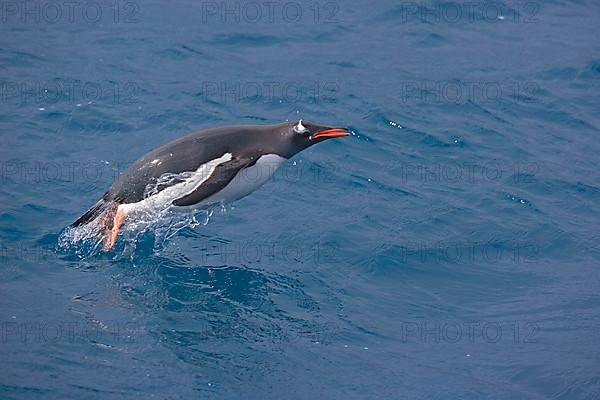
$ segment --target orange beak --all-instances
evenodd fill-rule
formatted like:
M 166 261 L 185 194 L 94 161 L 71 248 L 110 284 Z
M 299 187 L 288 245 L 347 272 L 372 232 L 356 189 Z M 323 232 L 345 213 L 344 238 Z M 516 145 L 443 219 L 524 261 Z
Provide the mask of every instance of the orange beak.
M 348 129 L 344 128 L 330 128 L 332 129 L 328 129 L 318 132 L 310 137 L 311 140 L 319 138 L 335 138 L 349 136 Z

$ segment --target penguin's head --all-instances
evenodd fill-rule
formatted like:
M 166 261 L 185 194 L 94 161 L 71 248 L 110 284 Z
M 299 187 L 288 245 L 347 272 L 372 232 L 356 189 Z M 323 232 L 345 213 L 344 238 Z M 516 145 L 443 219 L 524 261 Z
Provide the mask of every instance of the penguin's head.
M 311 146 L 329 139 L 347 136 L 349 137 L 348 128 L 339 128 L 316 124 L 312 122 L 304 120 L 296 120 L 276 125 L 272 125 L 272 129 L 265 132 L 268 136 L 264 139 L 271 144 L 269 149 L 264 148 L 263 151 L 271 151 L 285 158 L 290 158 L 294 155 Z
M 294 154 L 303 150 L 313 145 L 329 139 L 349 136 L 348 129 L 319 125 L 309 121 L 303 120 L 290 122 L 284 125 L 282 135 L 286 138 L 285 140 L 290 147 L 291 145 L 290 151 Z
M 293 123 L 292 132 L 296 135 L 296 139 L 300 138 L 301 140 L 306 142 L 309 146 L 316 143 L 329 139 L 334 138 L 349 136 L 348 129 L 346 128 L 340 128 L 318 125 L 309 121 L 301 120 Z

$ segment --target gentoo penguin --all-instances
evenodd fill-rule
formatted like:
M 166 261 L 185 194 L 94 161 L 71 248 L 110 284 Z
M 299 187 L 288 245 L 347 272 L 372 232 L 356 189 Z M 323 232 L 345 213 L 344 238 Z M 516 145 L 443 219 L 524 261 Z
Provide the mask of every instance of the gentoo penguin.
M 75 227 L 99 220 L 104 238 L 104 248 L 109 251 L 115 244 L 121 227 L 128 216 L 137 211 L 173 208 L 177 209 L 198 208 L 220 203 L 225 204 L 244 197 L 267 182 L 282 163 L 304 149 L 328 139 L 348 136 L 347 128 L 334 128 L 301 120 L 273 125 L 243 125 L 214 128 L 190 134 L 166 144 L 144 155 L 123 172 L 96 204 L 70 226 Z

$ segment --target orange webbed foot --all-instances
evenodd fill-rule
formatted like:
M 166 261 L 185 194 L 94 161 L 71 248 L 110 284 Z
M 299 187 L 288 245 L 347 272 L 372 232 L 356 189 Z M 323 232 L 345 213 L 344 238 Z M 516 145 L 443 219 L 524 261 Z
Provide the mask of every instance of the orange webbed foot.
M 121 227 L 125 221 L 126 215 L 122 210 L 117 209 L 114 217 L 111 231 L 106 235 L 104 243 L 104 247 L 105 251 L 110 251 L 114 246 L 117 240 L 119 232 Z

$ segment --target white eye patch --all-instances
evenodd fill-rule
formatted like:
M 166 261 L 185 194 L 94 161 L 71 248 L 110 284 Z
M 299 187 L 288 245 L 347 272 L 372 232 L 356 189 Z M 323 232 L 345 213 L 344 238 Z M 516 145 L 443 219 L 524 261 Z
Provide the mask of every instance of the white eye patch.
M 298 124 L 294 127 L 294 132 L 301 134 L 305 133 L 308 131 L 302 124 L 302 120 L 300 120 Z

